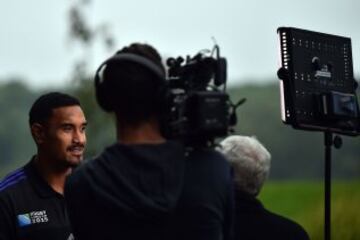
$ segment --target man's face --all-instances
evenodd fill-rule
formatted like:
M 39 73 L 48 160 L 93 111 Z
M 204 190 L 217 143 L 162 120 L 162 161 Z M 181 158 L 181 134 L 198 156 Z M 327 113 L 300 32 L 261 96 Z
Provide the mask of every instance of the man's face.
M 39 146 L 51 160 L 55 165 L 65 168 L 77 166 L 82 160 L 86 142 L 85 128 L 87 123 L 83 112 L 80 106 L 74 106 L 70 106 L 53 109 L 51 117 L 49 119 L 43 127 L 43 141 Z

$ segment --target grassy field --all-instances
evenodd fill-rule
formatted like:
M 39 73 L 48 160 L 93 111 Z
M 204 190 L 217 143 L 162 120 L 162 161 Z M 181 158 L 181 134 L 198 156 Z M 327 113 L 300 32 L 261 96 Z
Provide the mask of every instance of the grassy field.
M 265 206 L 270 210 L 274 212 L 287 217 L 297 222 L 305 228 L 312 240 L 323 240 L 324 218 L 324 189 L 323 182 L 289 181 L 281 182 L 267 182 L 264 187 L 261 193 L 260 198 Z M 360 240 L 360 180 L 355 181 L 332 181 L 332 188 L 331 225 L 332 231 L 331 240 Z

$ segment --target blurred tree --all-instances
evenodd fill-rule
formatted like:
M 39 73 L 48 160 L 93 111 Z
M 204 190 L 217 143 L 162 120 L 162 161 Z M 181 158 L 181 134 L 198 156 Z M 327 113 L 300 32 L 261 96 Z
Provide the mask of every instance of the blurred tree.
M 245 97 L 249 100 L 237 110 L 239 119 L 236 130 L 236 134 L 256 135 L 270 151 L 273 157 L 270 179 L 322 179 L 323 175 L 324 160 L 323 137 L 321 133 L 295 130 L 280 121 L 278 84 L 272 84 L 264 86 L 242 86 L 230 88 L 231 97 L 235 100 Z M 28 112 L 33 102 L 41 93 L 32 91 L 18 81 L 14 80 L 0 86 L 0 179 L 7 172 L 25 163 L 35 152 L 35 147 L 28 128 Z M 75 88 L 62 89 L 61 91 L 76 95 L 80 99 L 89 123 L 87 134 L 88 138 L 87 157 L 96 155 L 106 146 L 115 141 L 114 123 L 110 114 L 106 114 L 100 110 L 95 100 L 93 82 L 85 75 L 86 79 L 79 80 L 79 85 Z M 343 137 L 344 145 L 340 150 L 333 150 L 333 177 L 345 179 L 360 177 L 360 138 Z
M 1 114 L 0 121 L 0 151 L 1 155 L 0 160 L 0 178 L 7 172 L 22 165 L 30 159 L 35 152 L 35 146 L 32 140 L 28 125 L 28 112 L 37 95 L 36 93 L 32 92 L 18 79 L 9 79 L 8 83 L 0 85 L 0 110 Z
M 103 47 L 108 51 L 113 51 L 115 44 L 115 40 L 113 36 L 107 23 L 103 23 L 93 26 L 91 26 L 87 17 L 86 10 L 91 6 L 91 0 L 74 0 L 76 1 L 71 1 L 71 5 L 68 12 L 68 34 L 70 39 L 72 43 L 79 43 L 84 53 L 83 57 L 75 62 L 74 66 L 73 81 L 83 80 L 87 80 L 85 76 L 89 73 L 88 68 L 88 64 L 90 59 L 86 56 L 91 56 L 92 48 L 96 42 L 100 42 Z
M 87 130 L 88 142 L 87 147 L 86 156 L 93 156 L 97 154 L 107 145 L 115 141 L 115 127 L 110 115 L 101 111 L 96 102 L 93 84 L 93 77 L 94 71 L 89 71 L 89 55 L 91 56 L 92 49 L 95 43 L 98 42 L 108 51 L 113 51 L 115 43 L 114 37 L 110 33 L 108 24 L 104 23 L 95 26 L 91 26 L 86 15 L 86 10 L 91 4 L 91 0 L 76 0 L 78 1 L 73 1 L 68 13 L 68 18 L 69 36 L 73 43 L 79 43 L 84 52 L 84 58 L 77 60 L 74 64 L 74 68 L 72 77 L 72 81 L 76 84 L 76 88 L 73 92 L 80 100 L 87 119 L 89 123 Z

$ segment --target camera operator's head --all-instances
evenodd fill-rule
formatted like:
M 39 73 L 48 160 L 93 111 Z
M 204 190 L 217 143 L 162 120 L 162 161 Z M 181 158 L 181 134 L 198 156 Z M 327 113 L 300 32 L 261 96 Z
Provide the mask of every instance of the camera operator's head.
M 224 154 L 232 166 L 234 171 L 234 179 L 236 188 L 254 196 L 258 195 L 260 191 L 262 186 L 266 179 L 269 173 L 271 156 L 267 150 L 255 137 L 241 136 L 229 136 L 220 143 L 221 147 L 219 150 Z
M 159 117 L 164 112 L 166 90 L 165 75 L 165 70 L 158 52 L 152 46 L 145 44 L 135 43 L 122 49 L 102 64 L 97 71 L 95 78 L 96 95 L 99 105 L 106 111 L 115 113 L 117 119 L 118 129 L 136 128 L 147 123 L 151 123 L 155 126 L 158 125 Z

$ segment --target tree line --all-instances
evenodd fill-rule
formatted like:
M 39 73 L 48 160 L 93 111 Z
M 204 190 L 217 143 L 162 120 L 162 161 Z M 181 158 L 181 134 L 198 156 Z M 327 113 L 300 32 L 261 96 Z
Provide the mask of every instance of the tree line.
M 311 132 L 295 130 L 281 122 L 280 115 L 280 101 L 278 84 L 275 79 L 268 85 L 246 85 L 230 87 L 229 92 L 234 102 L 242 98 L 247 98 L 246 103 L 237 109 L 238 123 L 235 129 L 235 134 L 254 135 L 268 148 L 272 155 L 272 162 L 270 179 L 319 179 L 323 178 L 324 154 L 323 134 L 318 132 Z M 32 90 L 19 81 L 10 81 L 0 85 L 0 179 L 8 172 L 26 163 L 35 152 L 35 145 L 31 137 L 28 124 L 28 112 L 35 99 L 43 93 L 51 90 Z M 101 111 L 95 102 L 93 83 L 89 78 L 78 81 L 75 88 L 56 89 L 77 96 L 80 100 L 89 124 L 87 131 L 88 144 L 85 157 L 95 156 L 107 145 L 115 141 L 113 117 Z M 343 137 L 343 147 L 337 150 L 333 149 L 333 178 L 347 179 L 360 177 L 360 137 Z

